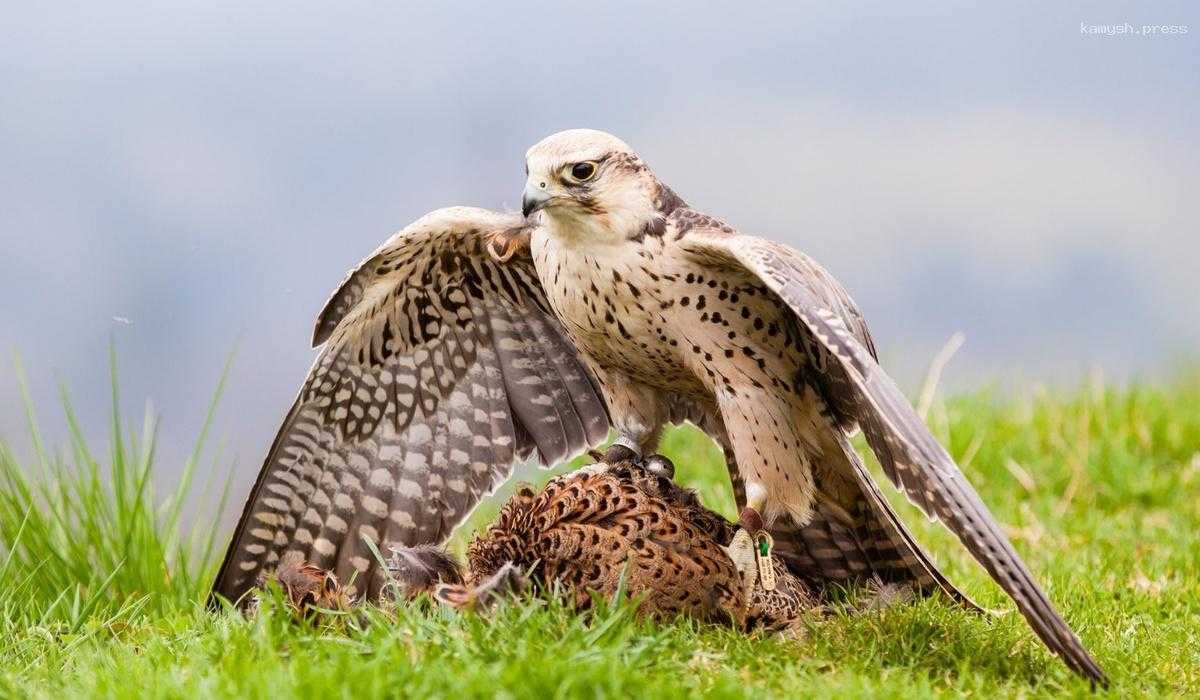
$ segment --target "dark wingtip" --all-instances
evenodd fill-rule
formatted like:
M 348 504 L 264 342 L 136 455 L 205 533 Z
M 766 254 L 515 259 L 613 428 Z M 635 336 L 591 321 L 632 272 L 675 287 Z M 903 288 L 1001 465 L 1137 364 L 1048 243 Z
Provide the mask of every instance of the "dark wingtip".
M 1082 646 L 1077 639 L 1070 650 L 1072 655 L 1070 659 L 1064 654 L 1059 654 L 1076 673 L 1087 679 L 1094 692 L 1098 687 L 1102 690 L 1108 690 L 1110 686 L 1110 680 L 1098 663 Z
M 245 599 L 250 589 L 248 587 L 236 594 L 230 591 L 234 587 L 231 577 L 231 570 L 233 566 L 236 536 L 231 542 L 221 566 L 209 590 L 205 603 L 205 608 L 211 612 L 218 612 L 229 607 L 236 608 L 243 608 Z
M 1087 680 L 1093 691 L 1099 688 L 1105 690 L 1109 688 L 1110 682 L 1107 676 L 1098 663 L 1082 645 L 1082 643 L 1067 629 L 1067 643 L 1051 647 L 1052 652 L 1062 660 L 1075 673 Z
M 224 596 L 219 594 L 216 590 L 211 590 L 206 597 L 204 608 L 207 612 L 215 613 L 219 612 L 227 606 L 228 601 Z

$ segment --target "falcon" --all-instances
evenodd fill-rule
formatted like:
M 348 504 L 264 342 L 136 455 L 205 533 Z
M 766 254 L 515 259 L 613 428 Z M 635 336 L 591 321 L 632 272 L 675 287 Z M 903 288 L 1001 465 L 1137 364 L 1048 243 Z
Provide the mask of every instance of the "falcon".
M 817 262 L 789 247 L 743 233 L 686 205 L 623 140 L 597 130 L 569 130 L 548 137 L 527 151 L 522 215 L 459 207 L 436 210 L 397 233 L 352 271 L 319 314 L 313 340 L 321 349 L 265 460 L 215 583 L 213 595 L 237 602 L 268 570 L 304 562 L 333 571 L 353 595 L 377 596 L 385 577 L 375 549 L 443 542 L 478 502 L 511 475 L 514 463 L 531 458 L 549 466 L 604 442 L 616 430 L 608 461 L 651 455 L 665 425 L 690 420 L 722 445 L 744 527 L 769 533 L 775 554 L 797 576 L 820 587 L 875 581 L 905 586 L 925 595 L 940 590 L 966 607 L 975 606 L 945 578 L 910 535 L 849 441 L 860 429 L 889 479 L 928 516 L 944 523 L 1006 592 L 1048 648 L 1092 683 L 1106 684 L 1105 675 L 1052 605 L 971 485 L 880 365 L 864 317 L 843 287 Z

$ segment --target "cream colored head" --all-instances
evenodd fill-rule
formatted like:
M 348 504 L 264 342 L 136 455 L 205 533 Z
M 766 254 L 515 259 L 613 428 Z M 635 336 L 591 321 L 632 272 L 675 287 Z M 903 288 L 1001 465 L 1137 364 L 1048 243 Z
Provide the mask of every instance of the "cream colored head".
M 663 193 L 671 191 L 660 184 L 634 151 L 623 141 L 607 133 L 588 129 L 573 129 L 551 135 L 529 149 L 526 155 L 527 177 L 523 199 L 523 211 L 528 218 L 539 215 L 552 233 L 578 243 L 617 243 L 636 237 L 663 218 Z

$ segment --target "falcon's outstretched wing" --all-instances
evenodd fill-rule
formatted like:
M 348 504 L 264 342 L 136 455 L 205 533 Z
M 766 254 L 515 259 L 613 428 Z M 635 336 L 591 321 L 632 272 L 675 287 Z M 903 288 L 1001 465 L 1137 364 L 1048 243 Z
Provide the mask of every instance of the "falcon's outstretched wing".
M 212 592 L 234 602 L 283 560 L 301 559 L 334 572 L 343 582 L 353 580 L 357 592 L 375 596 L 383 579 L 364 538 L 379 546 L 442 543 L 480 500 L 511 474 L 514 462 L 534 456 L 548 466 L 604 441 L 611 425 L 603 399 L 548 306 L 527 248 L 501 265 L 485 249 L 493 236 L 517 236 L 525 224 L 521 216 L 470 208 L 450 208 L 432 212 L 395 235 L 347 276 L 318 318 L 313 342 L 323 347 L 270 450 L 240 520 Z
M 891 378 L 884 372 L 863 340 L 862 319 L 839 284 L 810 258 L 786 246 L 725 230 L 692 229 L 679 242 L 701 264 L 733 270 L 760 280 L 793 311 L 818 355 L 817 362 L 825 366 L 828 396 L 840 418 L 857 420 L 888 477 L 928 516 L 941 521 L 951 530 L 1013 600 L 1038 636 L 1074 670 L 1094 683 L 1107 684 L 1106 676 L 1055 610 L 978 495 L 943 447 L 937 442 Z

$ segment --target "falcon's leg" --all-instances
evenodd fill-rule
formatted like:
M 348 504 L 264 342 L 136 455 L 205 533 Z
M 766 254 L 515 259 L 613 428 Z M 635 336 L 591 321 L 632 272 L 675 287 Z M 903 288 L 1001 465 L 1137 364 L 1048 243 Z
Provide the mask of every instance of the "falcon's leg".
M 619 373 L 607 372 L 592 366 L 609 410 L 618 437 L 605 454 L 605 462 L 630 461 L 641 463 L 643 457 L 649 453 L 657 446 L 666 418 L 666 411 L 659 392 L 634 381 Z
M 762 521 L 761 510 L 765 504 L 766 490 L 759 484 L 753 489 L 754 501 L 750 503 L 746 480 L 739 468 L 732 442 L 722 420 L 721 415 L 715 406 L 701 408 L 701 413 L 690 418 L 721 446 L 730 481 L 735 507 L 735 511 L 739 513 L 739 525 L 753 537 L 765 526 Z
M 816 422 L 812 413 L 801 401 L 771 391 L 738 387 L 736 391 L 722 392 L 718 395 L 718 405 L 726 439 L 732 450 L 737 472 L 744 485 L 745 503 L 740 520 L 747 530 L 763 529 L 785 514 L 798 523 L 806 523 L 812 517 L 815 495 L 813 465 L 820 460 L 821 448 Z
M 753 481 L 746 485 L 746 504 L 739 512 L 739 524 L 753 535 L 764 529 L 764 524 L 762 512 L 766 505 L 767 495 L 766 487 L 760 483 Z

